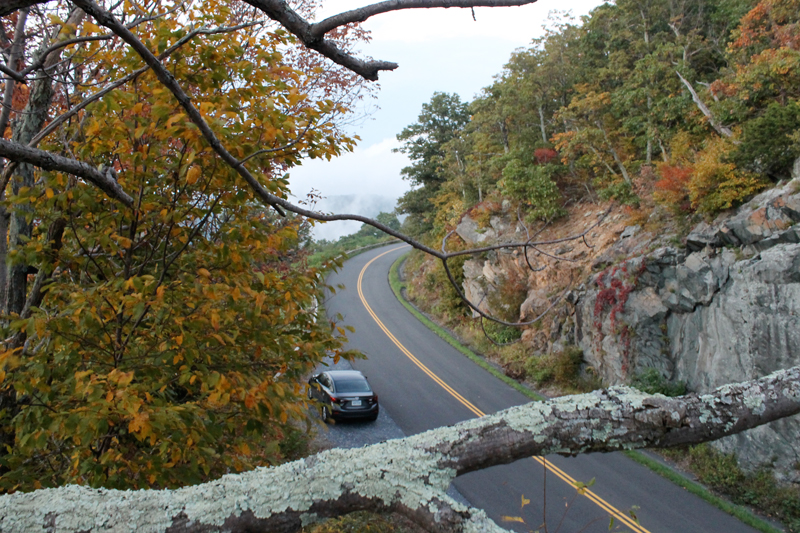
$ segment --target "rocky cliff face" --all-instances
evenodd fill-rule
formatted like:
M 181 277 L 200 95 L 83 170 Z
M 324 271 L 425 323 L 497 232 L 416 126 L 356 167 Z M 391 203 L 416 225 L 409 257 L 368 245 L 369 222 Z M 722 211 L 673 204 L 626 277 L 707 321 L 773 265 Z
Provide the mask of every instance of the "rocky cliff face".
M 800 196 L 797 181 L 758 196 L 734 213 L 710 224 L 702 223 L 689 234 L 686 250 L 665 247 L 607 269 L 593 277 L 576 305 L 576 336 L 586 359 L 610 385 L 624 382 L 645 368 L 656 368 L 665 378 L 684 381 L 692 392 L 703 393 L 724 384 L 763 376 L 776 370 L 800 364 L 800 224 Z M 800 421 L 793 418 L 719 441 L 716 446 L 726 451 L 735 451 L 745 467 L 774 462 L 778 474 L 786 480 L 800 481 L 797 465 L 800 460 Z
M 800 363 L 800 179 L 758 196 L 733 213 L 696 227 L 688 237 L 685 248 L 661 246 L 655 238 L 633 228 L 623 231 L 615 244 L 603 247 L 586 259 L 597 269 L 609 265 L 567 296 L 565 305 L 555 313 L 552 323 L 538 332 L 528 331 L 524 337 L 533 350 L 558 350 L 562 344 L 578 344 L 583 350 L 585 361 L 610 385 L 625 383 L 646 368 L 655 368 L 667 379 L 684 381 L 692 392 L 702 393 L 727 383 L 759 377 Z M 792 417 L 715 443 L 723 451 L 735 451 L 744 467 L 773 463 L 780 478 L 800 483 L 800 421 Z M 475 301 L 486 301 L 494 280 L 504 277 L 509 268 L 524 269 L 524 258 L 510 254 L 504 258 L 494 257 L 465 267 L 465 288 Z M 521 308 L 521 316 L 535 315 L 536 309 L 548 301 L 544 282 L 538 273 Z M 503 232 L 495 229 L 492 240 L 503 239 Z

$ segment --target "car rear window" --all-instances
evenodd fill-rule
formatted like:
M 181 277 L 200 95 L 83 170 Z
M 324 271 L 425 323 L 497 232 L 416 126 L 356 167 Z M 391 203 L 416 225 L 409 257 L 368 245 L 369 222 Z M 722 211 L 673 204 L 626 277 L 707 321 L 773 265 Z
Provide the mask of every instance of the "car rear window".
M 336 391 L 345 393 L 350 392 L 370 392 L 371 390 L 368 383 L 364 380 L 336 380 L 335 385 Z

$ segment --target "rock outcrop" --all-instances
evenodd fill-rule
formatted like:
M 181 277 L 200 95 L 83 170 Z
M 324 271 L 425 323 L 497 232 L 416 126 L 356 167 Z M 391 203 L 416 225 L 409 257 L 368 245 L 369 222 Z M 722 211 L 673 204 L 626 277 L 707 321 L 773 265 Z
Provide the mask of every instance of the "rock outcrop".
M 800 194 L 796 181 L 758 196 L 735 212 L 710 224 L 702 223 L 689 234 L 686 250 L 664 247 L 646 255 L 630 259 L 594 275 L 575 305 L 576 338 L 586 360 L 608 385 L 625 383 L 646 368 L 655 368 L 667 379 L 684 381 L 692 392 L 703 393 L 727 383 L 763 376 L 776 370 L 800 364 L 800 224 Z M 791 418 L 717 442 L 719 449 L 736 452 L 745 467 L 773 463 L 780 478 L 800 483 L 796 466 L 800 460 L 800 420 Z
M 724 384 L 761 377 L 774 371 L 800 364 L 800 178 L 760 195 L 738 209 L 710 223 L 701 223 L 690 232 L 685 247 L 669 246 L 665 236 L 657 237 L 635 225 L 625 226 L 623 219 L 605 233 L 617 240 L 586 251 L 578 244 L 562 248 L 557 255 L 580 260 L 585 268 L 561 265 L 562 274 L 530 273 L 521 254 L 496 254 L 466 262 L 464 287 L 471 300 L 489 312 L 489 295 L 512 270 L 528 277 L 528 294 L 520 309 L 520 320 L 533 318 L 552 301 L 555 286 L 565 286 L 565 279 L 590 268 L 597 272 L 572 293 L 542 326 L 524 331 L 523 338 L 532 353 L 556 350 L 569 343 L 581 346 L 586 363 L 608 385 L 624 384 L 646 369 L 655 368 L 665 379 L 685 382 L 690 391 L 702 394 Z M 772 463 L 779 478 L 800 483 L 800 420 L 790 418 L 716 442 L 718 449 L 736 452 L 744 467 Z M 520 239 L 520 229 L 493 219 L 491 227 L 481 231 L 466 217 L 457 231 L 468 244 L 493 243 Z

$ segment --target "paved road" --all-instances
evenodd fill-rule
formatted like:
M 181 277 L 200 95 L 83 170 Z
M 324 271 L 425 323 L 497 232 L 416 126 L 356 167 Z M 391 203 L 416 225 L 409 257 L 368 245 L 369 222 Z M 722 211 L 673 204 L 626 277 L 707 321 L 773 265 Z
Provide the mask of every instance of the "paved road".
M 330 285 L 345 284 L 346 290 L 340 290 L 325 303 L 329 315 L 342 314 L 345 323 L 356 327 L 356 332 L 349 335 L 349 346 L 366 354 L 369 359 L 356 361 L 353 366 L 366 374 L 380 398 L 381 404 L 406 436 L 527 402 L 527 398 L 470 361 L 417 321 L 394 297 L 387 280 L 389 267 L 408 247 L 395 245 L 364 253 L 348 261 L 342 270 L 328 279 Z M 608 532 L 610 516 L 614 516 L 614 530 L 641 533 L 698 532 L 750 533 L 754 530 L 618 453 L 582 455 L 574 458 L 548 457 L 546 470 L 541 459 L 529 458 L 456 478 L 455 486 L 472 505 L 482 508 L 503 527 L 522 532 L 537 530 L 546 519 L 549 532 Z M 587 482 L 596 479 L 587 496 L 578 496 L 568 480 Z M 525 523 L 503 520 L 504 516 L 521 518 Z M 637 514 L 639 525 L 628 517 L 631 510 Z M 369 424 L 357 428 L 369 432 Z

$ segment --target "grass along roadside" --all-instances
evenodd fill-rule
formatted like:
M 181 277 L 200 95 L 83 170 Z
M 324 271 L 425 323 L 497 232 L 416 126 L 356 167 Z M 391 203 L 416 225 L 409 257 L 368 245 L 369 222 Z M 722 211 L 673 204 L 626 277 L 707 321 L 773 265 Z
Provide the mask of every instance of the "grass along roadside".
M 743 506 L 733 503 L 715 494 L 702 485 L 688 479 L 668 466 L 638 451 L 629 450 L 623 453 L 631 459 L 639 463 L 672 482 L 736 518 L 747 525 L 764 533 L 784 533 L 784 530 L 778 528 L 759 517 Z
M 702 499 L 710 504 L 731 515 L 753 528 L 764 533 L 784 533 L 782 531 L 744 507 L 730 502 L 716 495 L 700 484 L 686 478 L 681 474 L 638 451 L 630 450 L 623 453 L 630 458 Z M 400 303 L 422 323 L 454 348 L 499 379 L 531 399 L 537 401 L 543 401 L 547 399 L 509 377 L 489 363 L 482 357 L 461 344 L 457 339 L 446 330 L 432 321 L 409 302 L 405 298 L 402 293 L 405 284 L 400 280 L 399 269 L 409 253 L 400 256 L 393 264 L 389 272 L 389 282 L 393 292 Z

